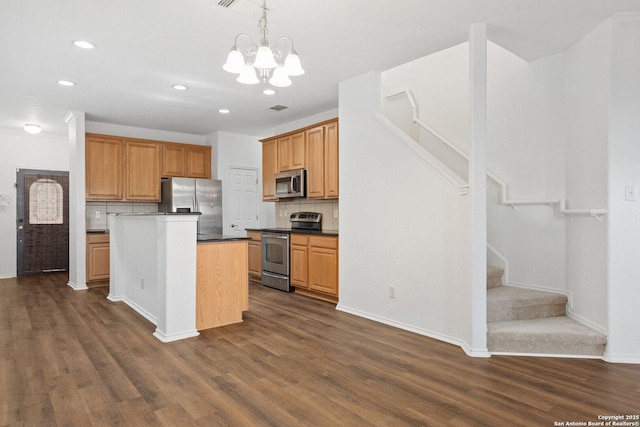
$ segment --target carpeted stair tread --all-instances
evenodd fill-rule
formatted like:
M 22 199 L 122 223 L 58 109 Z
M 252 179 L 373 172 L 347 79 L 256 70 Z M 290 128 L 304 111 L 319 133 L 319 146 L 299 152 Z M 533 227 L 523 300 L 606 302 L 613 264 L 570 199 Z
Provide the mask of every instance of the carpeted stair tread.
M 500 286 L 487 290 L 487 318 L 488 322 L 497 322 L 515 320 L 535 319 L 540 318 L 562 316 L 566 315 L 566 308 L 567 298 L 565 295 L 507 286 Z
M 502 284 L 502 276 L 504 273 L 504 269 L 494 266 L 487 266 L 487 288 L 490 289 L 501 286 Z
M 606 336 L 585 326 L 580 323 L 565 316 L 559 316 L 540 319 L 494 322 L 488 324 L 488 349 L 492 352 L 527 353 L 596 356 L 603 356 L 607 339 Z

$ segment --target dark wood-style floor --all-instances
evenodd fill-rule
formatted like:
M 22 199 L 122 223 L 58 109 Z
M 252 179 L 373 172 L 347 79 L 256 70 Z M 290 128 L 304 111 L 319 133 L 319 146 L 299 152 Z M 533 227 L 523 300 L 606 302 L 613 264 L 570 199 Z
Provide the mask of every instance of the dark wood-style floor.
M 250 308 L 243 323 L 203 332 L 199 337 L 164 345 L 151 335 L 155 327 L 122 303 L 112 303 L 105 299 L 106 288 L 75 292 L 66 285 L 66 274 L 57 274 L 0 280 L 0 425 L 37 426 L 146 425 L 257 426 L 333 426 L 504 425 L 553 426 L 555 421 L 598 421 L 598 415 L 640 414 L 640 365 L 609 364 L 598 360 L 501 357 L 478 359 L 467 357 L 460 348 L 336 311 L 330 304 L 253 285 L 250 289 Z

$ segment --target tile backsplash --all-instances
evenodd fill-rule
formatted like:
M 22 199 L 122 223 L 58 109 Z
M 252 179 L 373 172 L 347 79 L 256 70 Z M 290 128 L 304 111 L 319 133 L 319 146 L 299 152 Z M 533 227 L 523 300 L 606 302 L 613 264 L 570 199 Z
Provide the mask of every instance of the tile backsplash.
M 86 230 L 104 230 L 108 229 L 107 215 L 110 213 L 137 212 L 158 212 L 158 203 L 148 203 L 114 202 L 86 202 Z
M 318 200 L 320 201 L 301 199 L 299 201 L 283 202 L 276 203 L 276 228 L 290 228 L 290 224 L 289 217 L 291 213 L 300 211 L 311 212 L 317 212 L 322 214 L 322 227 L 324 231 L 339 231 L 339 219 L 338 215 L 339 209 L 339 204 L 337 200 Z

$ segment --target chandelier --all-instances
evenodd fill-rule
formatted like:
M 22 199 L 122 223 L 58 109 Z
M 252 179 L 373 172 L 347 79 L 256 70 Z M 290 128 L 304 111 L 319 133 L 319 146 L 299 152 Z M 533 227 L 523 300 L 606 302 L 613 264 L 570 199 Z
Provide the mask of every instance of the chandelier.
M 234 44 L 229 53 L 226 62 L 223 66 L 224 70 L 237 75 L 236 81 L 245 84 L 255 84 L 268 81 L 272 85 L 278 87 L 287 87 L 292 84 L 290 76 L 298 76 L 305 73 L 292 41 L 289 37 L 279 37 L 271 47 L 267 38 L 268 31 L 267 24 L 267 11 L 266 0 L 263 0 L 262 9 L 262 16 L 258 22 L 257 29 L 261 37 L 259 47 L 249 35 L 239 33 L 235 38 Z M 251 44 L 242 54 L 238 47 L 239 38 L 248 38 Z M 288 41 L 292 48 L 285 54 L 278 45 L 284 41 Z

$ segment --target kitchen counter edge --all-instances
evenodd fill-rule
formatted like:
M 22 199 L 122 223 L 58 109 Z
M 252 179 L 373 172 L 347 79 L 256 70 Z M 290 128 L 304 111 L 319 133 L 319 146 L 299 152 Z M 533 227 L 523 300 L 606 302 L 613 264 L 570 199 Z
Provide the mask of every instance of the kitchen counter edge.
M 247 228 L 246 231 L 264 232 L 268 232 L 285 233 L 289 234 L 293 233 L 298 234 L 305 234 L 312 235 L 329 236 L 338 237 L 340 232 L 331 230 L 325 231 L 303 230 L 295 230 L 283 228 Z

